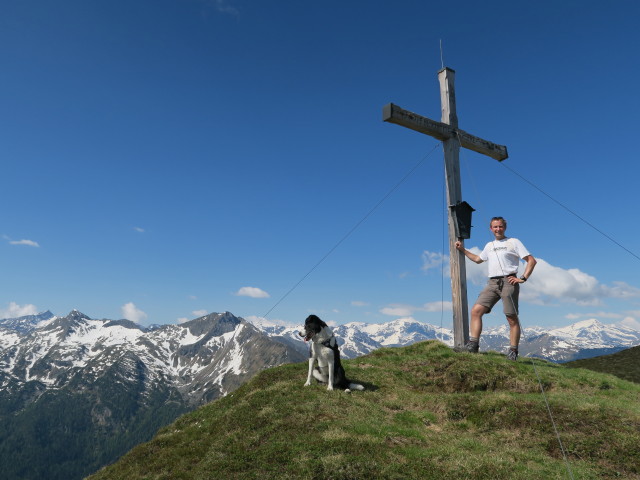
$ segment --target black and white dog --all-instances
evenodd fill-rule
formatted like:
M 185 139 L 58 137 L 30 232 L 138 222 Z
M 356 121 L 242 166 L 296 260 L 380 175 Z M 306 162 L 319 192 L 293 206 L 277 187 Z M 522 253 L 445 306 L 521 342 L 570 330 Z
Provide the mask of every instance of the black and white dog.
M 351 383 L 345 376 L 345 372 L 340 361 L 340 355 L 336 339 L 331 330 L 325 322 L 315 315 L 310 315 L 305 321 L 304 329 L 298 333 L 305 341 L 311 341 L 308 375 L 306 382 L 303 386 L 309 386 L 313 377 L 320 382 L 328 385 L 327 390 L 333 390 L 334 387 L 344 389 L 348 393 L 350 389 L 359 390 L 365 390 L 362 385 Z M 314 369 L 314 365 L 317 359 L 318 366 Z

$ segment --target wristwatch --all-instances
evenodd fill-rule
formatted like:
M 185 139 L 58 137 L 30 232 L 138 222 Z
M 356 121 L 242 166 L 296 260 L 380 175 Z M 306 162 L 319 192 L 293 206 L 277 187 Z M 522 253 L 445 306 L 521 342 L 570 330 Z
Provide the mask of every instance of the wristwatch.
M 527 280 L 527 279 L 524 275 L 520 277 L 520 281 L 521 280 L 524 282 L 528 281 Z

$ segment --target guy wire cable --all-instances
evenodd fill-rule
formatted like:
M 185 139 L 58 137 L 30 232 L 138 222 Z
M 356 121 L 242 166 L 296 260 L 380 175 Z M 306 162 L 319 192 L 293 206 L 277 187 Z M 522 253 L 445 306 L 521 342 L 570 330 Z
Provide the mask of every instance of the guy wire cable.
M 386 201 L 424 162 L 439 146 L 441 142 L 437 142 L 433 148 L 416 163 L 382 198 L 330 249 L 312 268 L 279 299 L 262 317 L 265 318 L 287 297 L 317 268 L 346 240 Z
M 507 169 L 534 188 L 554 202 L 566 210 L 587 225 L 599 233 L 624 250 L 638 260 L 640 260 L 640 256 L 631 251 L 607 234 L 592 224 L 572 210 L 534 184 L 516 171 L 504 164 L 504 162 L 500 162 L 503 167 Z
M 440 340 L 443 344 L 444 342 L 443 321 L 444 313 L 444 258 L 446 250 L 446 241 L 448 230 L 445 226 L 446 224 L 445 219 L 448 219 L 448 215 L 444 215 L 447 210 L 446 193 L 446 181 L 442 181 L 442 218 L 441 222 L 442 228 L 442 250 L 443 260 L 441 268 L 441 306 L 440 329 Z M 443 169 L 441 178 L 445 179 L 445 166 L 443 162 Z

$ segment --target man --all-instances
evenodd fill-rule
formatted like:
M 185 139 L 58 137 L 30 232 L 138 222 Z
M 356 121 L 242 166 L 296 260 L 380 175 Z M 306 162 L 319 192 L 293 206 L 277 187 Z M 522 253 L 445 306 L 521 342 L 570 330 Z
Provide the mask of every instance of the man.
M 506 237 L 507 221 L 501 217 L 492 217 L 490 224 L 490 229 L 496 239 L 487 244 L 481 253 L 477 255 L 465 249 L 460 241 L 454 243 L 457 249 L 464 252 L 465 256 L 477 264 L 488 262 L 488 271 L 489 279 L 486 286 L 479 295 L 477 300 L 471 311 L 470 337 L 464 348 L 468 352 L 477 353 L 479 349 L 479 340 L 482 330 L 482 316 L 489 313 L 498 301 L 502 300 L 504 313 L 510 326 L 510 346 L 507 357 L 511 360 L 517 360 L 521 331 L 518 316 L 518 300 L 520 284 L 526 282 L 534 269 L 537 262 L 524 246 L 518 239 Z M 527 261 L 523 275 L 519 279 L 517 275 L 520 259 Z

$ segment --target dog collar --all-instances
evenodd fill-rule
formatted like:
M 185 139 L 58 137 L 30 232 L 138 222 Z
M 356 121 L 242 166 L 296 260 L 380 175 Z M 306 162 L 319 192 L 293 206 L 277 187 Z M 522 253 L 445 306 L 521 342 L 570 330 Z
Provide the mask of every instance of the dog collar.
M 336 344 L 333 346 L 331 344 L 331 340 L 335 340 L 335 336 L 331 336 L 330 338 L 320 343 L 324 346 L 331 349 L 336 350 L 338 349 L 337 341 L 333 342 Z

